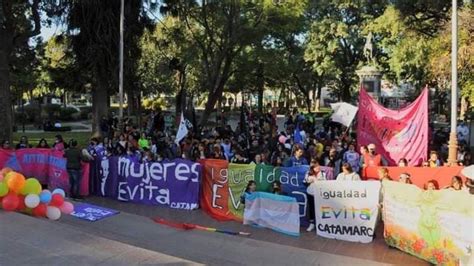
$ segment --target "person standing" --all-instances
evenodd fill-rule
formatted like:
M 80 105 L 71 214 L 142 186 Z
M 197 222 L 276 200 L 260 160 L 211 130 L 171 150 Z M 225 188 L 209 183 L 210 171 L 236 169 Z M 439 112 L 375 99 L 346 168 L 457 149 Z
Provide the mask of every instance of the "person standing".
M 81 164 L 82 158 L 82 150 L 78 149 L 76 140 L 72 139 L 70 142 L 70 146 L 64 153 L 64 157 L 66 158 L 67 162 L 66 166 L 69 177 L 70 187 L 70 194 L 71 198 L 76 199 L 84 199 L 80 194 L 80 189 L 82 177 Z
M 342 166 L 342 172 L 337 175 L 336 180 L 339 181 L 359 181 L 361 180 L 359 175 L 355 172 L 353 170 L 350 164 L 348 163 L 343 163 Z
M 294 155 L 288 159 L 285 163 L 285 167 L 290 167 L 304 165 L 308 165 L 308 161 L 303 157 L 304 153 L 304 149 L 299 145 L 295 145 L 294 151 Z
M 359 172 L 360 155 L 355 151 L 355 145 L 351 143 L 350 145 L 349 143 L 348 149 L 343 155 L 343 163 L 348 163 L 352 168 L 354 172 Z
M 369 144 L 368 147 L 368 153 L 362 155 L 362 166 L 365 167 L 382 166 L 386 166 L 387 164 L 383 157 L 380 154 L 376 153 L 376 148 L 375 144 Z
M 321 170 L 319 162 L 316 160 L 312 160 L 308 171 L 303 182 L 307 188 L 308 205 L 309 225 L 307 229 L 306 228 L 307 232 L 311 232 L 311 231 L 315 230 L 316 226 L 315 222 L 316 218 L 315 211 L 314 194 L 318 192 L 316 192 L 315 183 L 321 181 L 327 180 L 326 174 Z

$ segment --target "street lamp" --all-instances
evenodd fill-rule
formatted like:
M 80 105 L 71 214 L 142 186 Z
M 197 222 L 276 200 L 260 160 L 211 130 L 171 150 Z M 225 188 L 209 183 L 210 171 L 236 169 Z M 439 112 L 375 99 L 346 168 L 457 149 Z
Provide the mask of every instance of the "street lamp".
M 457 8 L 457 0 L 452 0 L 452 40 L 451 63 L 452 72 L 451 75 L 451 126 L 449 143 L 448 164 L 452 166 L 457 163 L 457 153 L 458 147 L 456 130 L 457 128 L 457 65 Z

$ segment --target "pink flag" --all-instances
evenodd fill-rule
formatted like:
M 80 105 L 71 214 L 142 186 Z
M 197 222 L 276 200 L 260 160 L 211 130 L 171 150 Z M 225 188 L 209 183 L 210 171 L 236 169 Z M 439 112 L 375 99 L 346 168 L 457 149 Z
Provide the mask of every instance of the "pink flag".
M 362 88 L 360 91 L 357 132 L 357 137 L 358 147 L 372 143 L 376 145 L 376 151 L 384 157 L 388 161 L 389 165 L 396 165 L 399 159 L 403 158 L 408 159 L 408 166 L 417 166 L 427 159 L 428 139 L 428 89 L 424 89 L 420 96 L 412 103 L 408 106 L 399 110 L 391 110 L 384 107 L 379 104 Z

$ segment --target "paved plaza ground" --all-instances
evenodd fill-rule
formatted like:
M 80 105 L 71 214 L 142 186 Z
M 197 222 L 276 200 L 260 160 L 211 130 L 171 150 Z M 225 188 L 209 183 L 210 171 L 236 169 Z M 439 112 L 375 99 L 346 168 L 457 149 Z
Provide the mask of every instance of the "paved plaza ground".
M 389 248 L 384 242 L 380 228 L 373 243 L 369 244 L 354 243 L 317 237 L 314 232 L 308 233 L 303 230 L 301 237 L 291 237 L 265 229 L 255 228 L 235 222 L 219 222 L 212 219 L 200 210 L 192 211 L 182 211 L 159 207 L 120 202 L 108 198 L 90 197 L 86 202 L 119 210 L 120 214 L 94 223 L 85 221 L 66 215 L 56 222 L 32 217 L 17 213 L 7 213 L 0 210 L 0 265 L 178 265 L 204 264 L 209 265 L 385 265 L 393 264 L 402 265 L 427 265 L 427 263 L 396 249 Z M 251 232 L 251 237 L 234 236 L 202 231 L 183 231 L 154 223 L 150 217 L 159 217 L 175 221 L 192 223 L 229 230 Z

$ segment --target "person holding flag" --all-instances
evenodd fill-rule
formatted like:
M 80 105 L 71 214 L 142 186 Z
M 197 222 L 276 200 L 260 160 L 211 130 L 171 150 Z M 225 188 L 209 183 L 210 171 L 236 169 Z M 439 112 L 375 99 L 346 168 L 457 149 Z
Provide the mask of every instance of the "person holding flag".
M 192 127 L 191 123 L 186 119 L 184 117 L 183 111 L 181 114 L 180 122 L 177 134 L 176 135 L 175 142 L 178 146 L 182 139 L 183 139 L 187 136 L 189 131 L 188 126 Z

